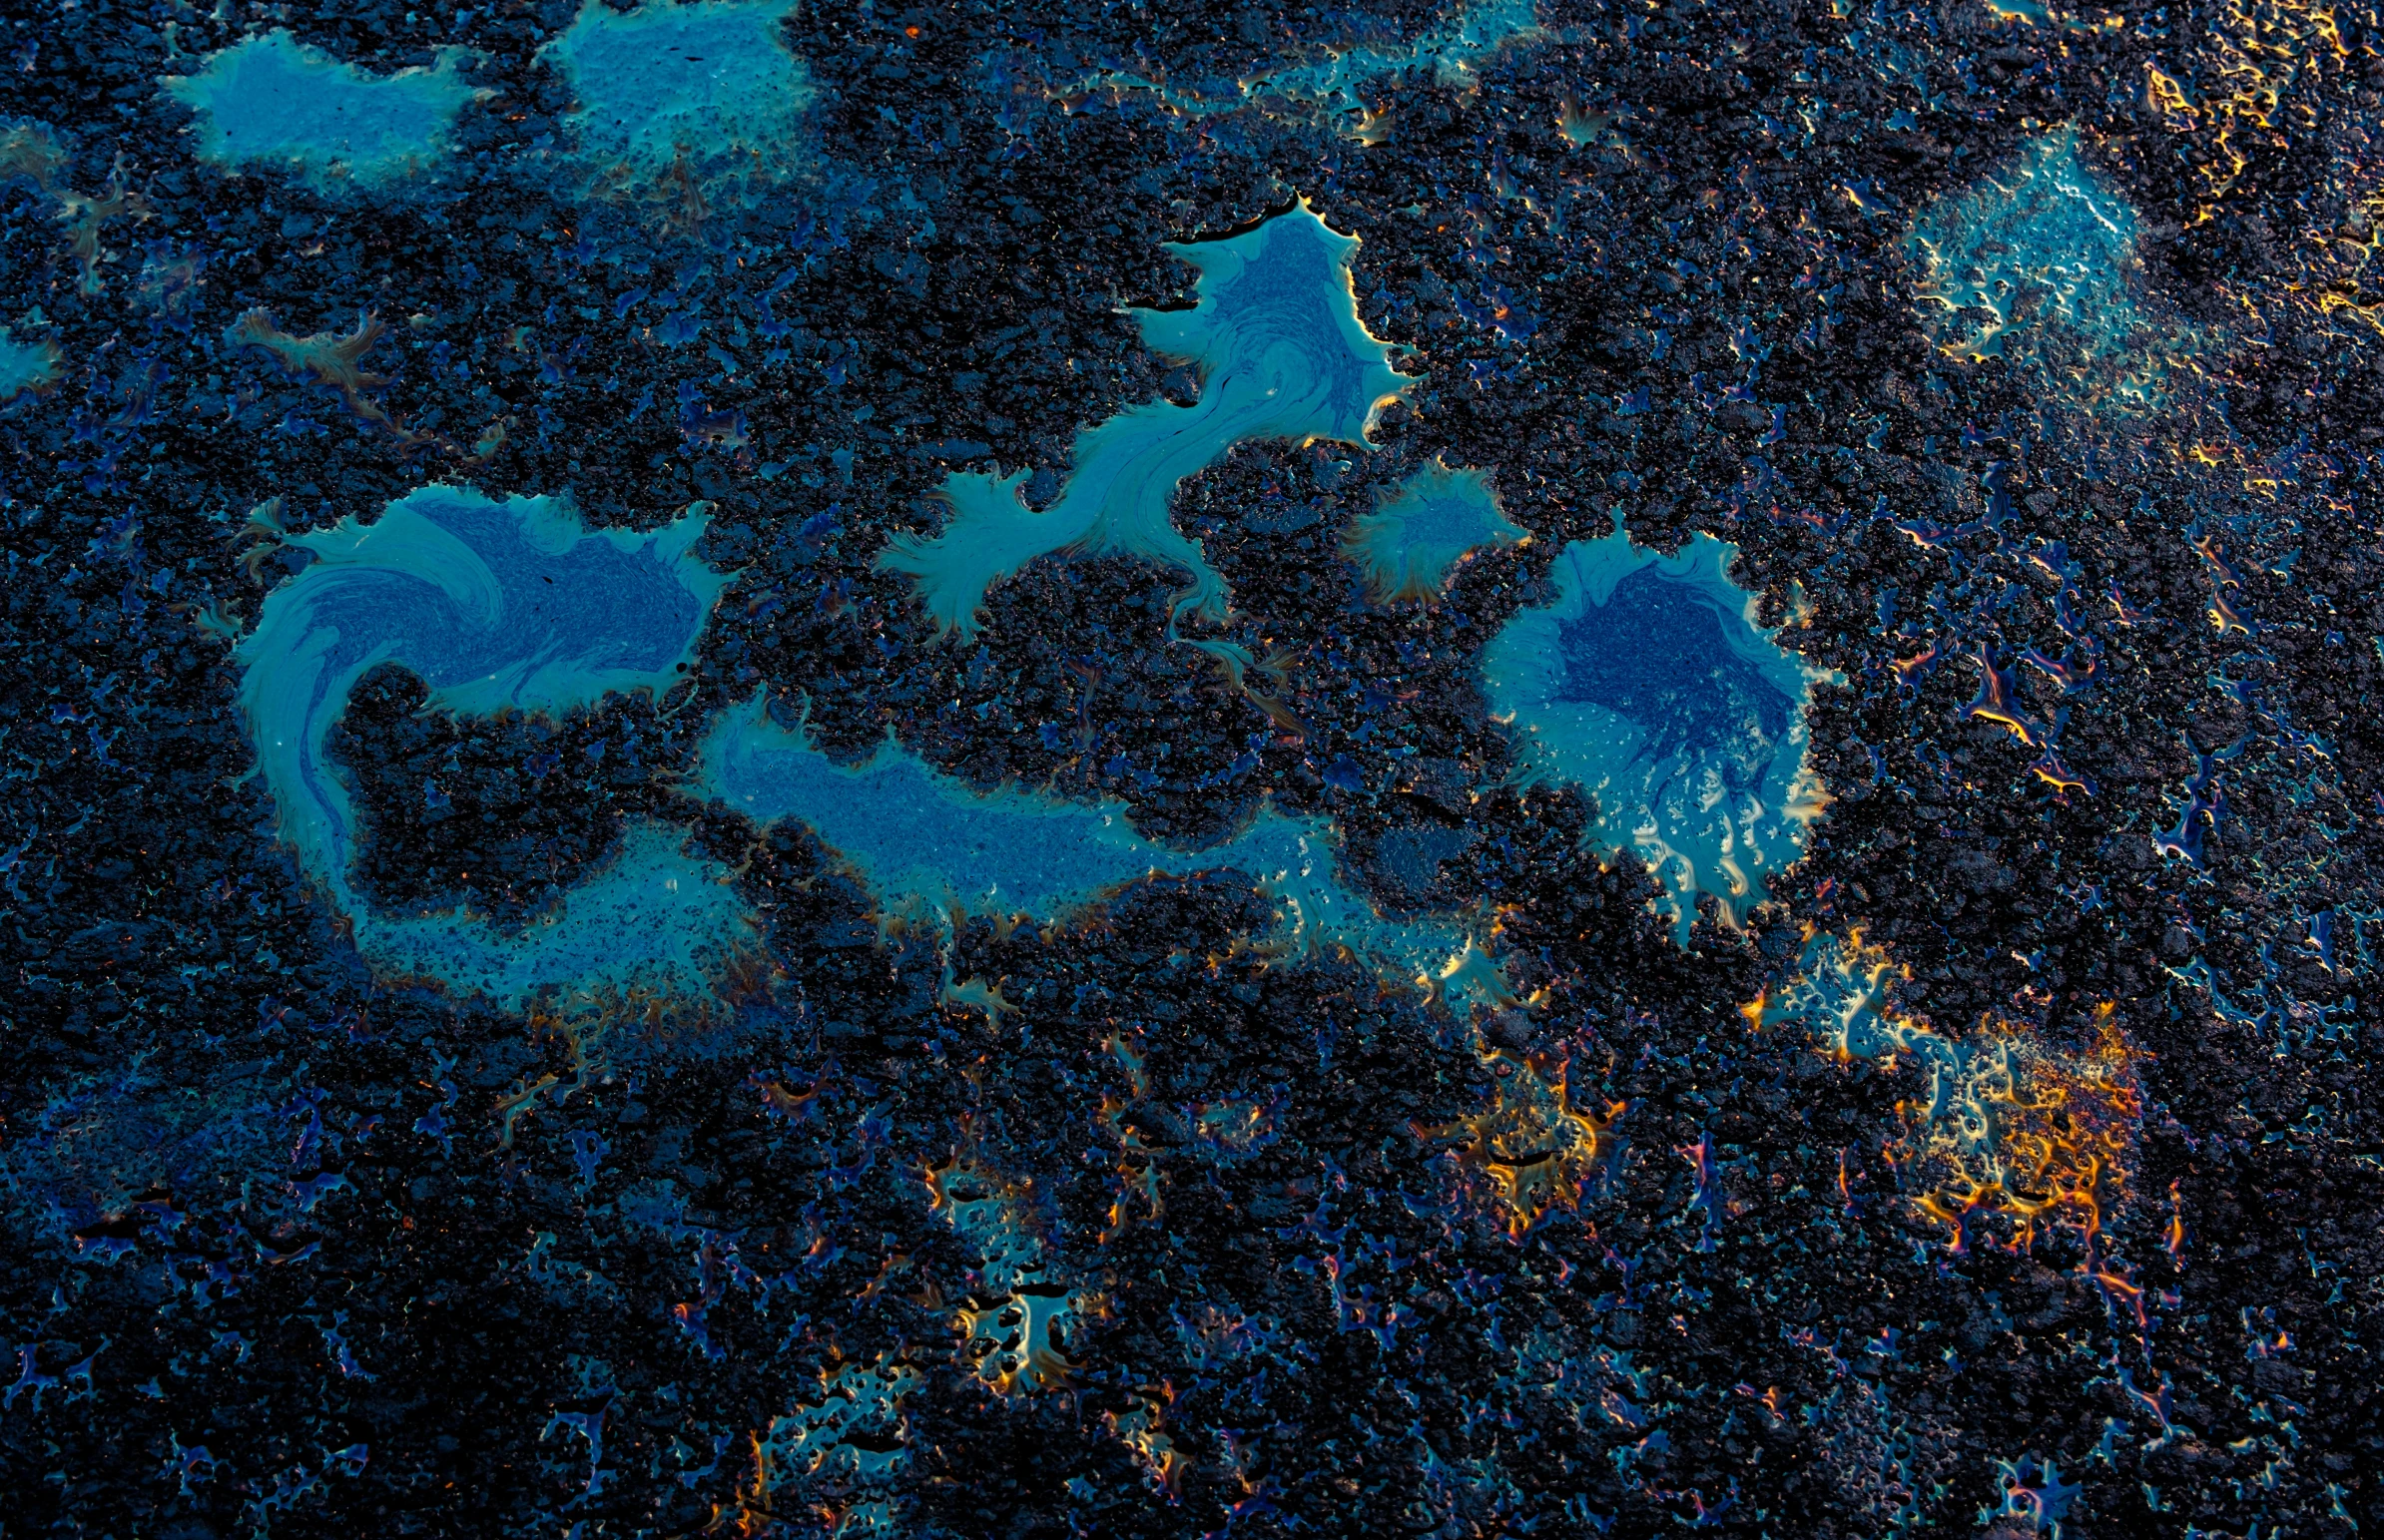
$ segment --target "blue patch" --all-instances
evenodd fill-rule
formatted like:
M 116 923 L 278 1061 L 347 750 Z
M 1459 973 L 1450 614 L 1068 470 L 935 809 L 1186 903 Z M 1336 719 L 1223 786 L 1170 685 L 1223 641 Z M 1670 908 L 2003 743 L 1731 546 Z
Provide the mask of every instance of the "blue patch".
M 759 698 L 717 721 L 702 747 L 699 791 L 764 825 L 797 817 L 847 862 L 885 915 L 942 927 L 955 912 L 1055 921 L 1147 876 L 1237 870 L 1279 904 L 1281 940 L 1297 953 L 1349 950 L 1388 974 L 1445 991 L 1456 1004 L 1510 999 L 1495 969 L 1481 957 L 1465 924 L 1436 916 L 1409 922 L 1386 919 L 1338 876 L 1338 842 L 1326 822 L 1265 811 L 1242 833 L 1213 847 L 1189 850 L 1150 841 L 1133 830 L 1123 802 L 1067 802 L 1012 786 L 978 793 L 891 742 L 864 764 L 841 767 L 813 746 L 806 731 L 779 726 Z
M 2187 354 L 2208 350 L 2218 335 L 2183 322 L 2140 293 L 2136 212 L 2086 164 L 2072 128 L 2031 141 L 2009 165 L 1920 212 L 1907 239 L 1928 272 L 1915 297 L 1936 307 L 1926 314 L 1943 353 L 1975 360 L 2002 356 L 2033 366 L 2058 395 L 2086 407 L 2107 403 L 2139 409 L 2160 405 L 2167 376 Z
M 681 168 L 709 197 L 733 192 L 747 199 L 790 180 L 808 166 L 802 118 L 818 96 L 807 65 L 784 43 L 783 24 L 795 9 L 794 0 L 703 0 L 620 11 L 590 0 L 572 24 L 538 54 L 570 87 L 576 104 L 565 118 L 594 189 L 657 194 L 674 185 Z
M 350 793 L 324 760 L 324 744 L 361 675 L 385 661 L 408 667 L 431 687 L 428 707 L 470 717 L 509 711 L 561 714 L 628 690 L 666 691 L 682 678 L 713 604 L 728 581 L 692 556 L 705 519 L 694 513 L 653 534 L 584 530 L 570 509 L 543 497 L 492 502 L 471 490 L 434 485 L 395 502 L 371 525 L 351 519 L 284 541 L 316 560 L 268 596 L 257 629 L 239 644 L 240 697 L 284 837 L 304 871 L 354 923 L 357 948 L 382 971 L 515 1000 L 537 985 L 621 981 L 649 965 L 685 971 L 732 939 L 743 921 L 734 899 L 660 827 L 635 825 L 611 864 L 570 896 L 565 914 L 505 938 L 471 914 L 373 916 L 345 879 L 356 836 Z M 445 800 L 426 786 L 426 804 Z
M 375 190 L 437 166 L 452 150 L 454 125 L 464 105 L 483 94 L 460 79 L 464 49 L 443 50 L 434 66 L 376 76 L 343 63 L 278 29 L 209 55 L 198 74 L 160 79 L 165 92 L 197 114 L 199 159 L 230 170 L 267 166 L 282 169 L 314 192 L 328 196 L 353 188 Z
M 61 350 L 55 342 L 24 342 L 11 337 L 8 327 L 0 326 L 0 403 L 8 402 L 21 394 L 45 390 L 57 380 Z
M 1671 558 L 1638 549 L 1620 528 L 1603 540 L 1569 544 L 1553 566 L 1557 603 L 1515 616 L 1485 653 L 1484 674 L 1494 716 L 1511 722 L 1527 776 L 1573 784 L 1596 796 L 1600 816 L 1591 837 L 1639 855 L 1657 876 L 1678 938 L 1685 942 L 1699 892 L 1713 895 L 1729 923 L 1766 896 L 1765 881 L 1801 856 L 1808 827 L 1827 803 L 1817 778 L 1805 768 L 1809 672 L 1748 619 L 1752 599 L 1726 577 L 1736 549 L 1700 533 Z
M 1357 313 L 1348 265 L 1359 242 L 1336 234 L 1305 203 L 1236 237 L 1166 248 L 1200 270 L 1198 304 L 1183 310 L 1136 310 L 1146 346 L 1197 365 L 1204 379 L 1200 399 L 1188 407 L 1161 400 L 1132 407 L 1076 436 L 1072 473 L 1049 506 L 1037 512 L 1021 497 L 1029 475 L 952 474 L 939 493 L 952 512 L 939 535 L 895 534 L 878 565 L 915 577 L 923 606 L 939 628 L 970 636 L 988 588 L 1038 557 L 1056 554 L 1132 556 L 1183 570 L 1192 584 L 1176 605 L 1221 622 L 1227 610 L 1226 585 L 1199 545 L 1174 529 L 1169 508 L 1178 483 L 1219 460 L 1236 443 L 1265 439 L 1326 439 L 1363 445 L 1378 409 L 1413 382 L 1389 367 L 1387 345 L 1367 332 Z
M 1801 699 L 1730 646 L 1724 618 L 1707 599 L 1642 567 L 1617 582 L 1608 600 L 1557 624 L 1557 648 L 1564 668 L 1553 701 L 1599 706 L 1641 727 L 1633 762 L 1676 773 L 1693 764 L 1710 764 L 1732 794 L 1756 793 L 1796 719 Z
M 1484 545 L 1511 545 L 1528 533 L 1505 516 L 1484 473 L 1473 470 L 1453 470 L 1434 460 L 1405 480 L 1375 511 L 1353 522 L 1344 543 L 1344 554 L 1357 566 L 1377 598 L 1388 600 L 1424 598 L 1441 593 L 1458 559 Z

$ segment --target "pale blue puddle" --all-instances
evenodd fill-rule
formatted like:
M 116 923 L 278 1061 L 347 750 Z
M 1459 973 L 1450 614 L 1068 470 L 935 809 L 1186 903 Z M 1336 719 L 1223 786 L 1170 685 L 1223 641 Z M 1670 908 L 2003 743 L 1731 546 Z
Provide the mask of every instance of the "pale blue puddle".
M 1176 607 L 1222 622 L 1229 602 L 1225 583 L 1197 542 L 1176 531 L 1169 513 L 1179 482 L 1215 463 L 1235 444 L 1260 439 L 1331 440 L 1364 446 L 1378 410 L 1413 382 L 1390 367 L 1388 345 L 1367 332 L 1357 313 L 1349 263 L 1360 242 L 1335 233 L 1305 203 L 1233 238 L 1166 247 L 1199 270 L 1196 305 L 1183 310 L 1134 309 L 1148 348 L 1195 363 L 1202 377 L 1201 397 L 1189 407 L 1158 401 L 1134 406 L 1076 436 L 1073 470 L 1050 506 L 1038 513 L 1023 502 L 1024 470 L 1007 477 L 955 472 L 940 491 L 951 513 L 935 537 L 896 534 L 879 558 L 880 566 L 915 577 L 922 604 L 939 629 L 972 635 L 988 588 L 1041 556 L 1123 554 L 1183 570 L 1192 580 Z
M 608 866 L 518 936 L 502 935 L 477 916 L 450 913 L 391 918 L 370 913 L 346 880 L 356 835 L 349 789 L 324 761 L 324 746 L 358 678 L 384 661 L 404 665 L 431 687 L 427 708 L 478 717 L 509 710 L 560 715 L 624 690 L 666 691 L 680 680 L 726 576 L 708 570 L 691 551 L 706 522 L 696 512 L 653 534 L 584 530 L 568 506 L 540 497 L 493 502 L 471 490 L 433 485 L 394 503 L 369 526 L 352 519 L 285 541 L 316 560 L 268 596 L 257 629 L 239 643 L 240 697 L 284 837 L 303 870 L 354 923 L 357 949 L 384 973 L 424 976 L 514 1002 L 531 983 L 621 981 L 649 966 L 686 967 L 735 938 L 742 908 L 657 826 L 634 827 Z
M 376 190 L 433 167 L 452 151 L 454 122 L 465 105 L 483 94 L 460 78 L 466 50 L 445 49 L 434 66 L 375 76 L 298 41 L 279 28 L 209 55 L 196 75 L 161 77 L 165 93 L 195 111 L 198 159 L 231 170 L 262 166 L 280 169 L 319 194 L 330 195 L 351 187 Z
M 373 913 L 346 878 L 357 838 L 351 792 L 324 759 L 324 746 L 358 679 L 384 661 L 406 666 L 431 688 L 425 708 L 473 718 L 510 711 L 561 714 L 628 690 L 668 691 L 680 679 L 728 576 L 706 568 L 692 550 L 706 523 L 697 511 L 652 534 L 585 530 L 569 507 L 544 497 L 491 501 L 472 490 L 432 486 L 390 505 L 379 519 L 287 538 L 316 560 L 268 596 L 257 629 L 239 644 L 240 696 L 284 841 L 351 926 L 358 951 L 382 976 L 431 982 L 513 1006 L 548 988 L 576 991 L 643 984 L 693 995 L 707 991 L 733 952 L 755 944 L 760 931 L 718 864 L 685 852 L 683 829 L 633 820 L 617 852 L 523 929 L 503 930 L 467 910 Z M 1273 943 L 1294 956 L 1347 952 L 1464 1006 L 1510 998 L 1497 971 L 1455 919 L 1387 920 L 1337 876 L 1338 842 L 1324 822 L 1264 812 L 1241 836 L 1206 850 L 1183 850 L 1142 839 L 1118 802 L 1073 803 L 1010 788 L 978 793 L 890 743 L 865 765 L 842 767 L 769 717 L 759 696 L 711 724 L 689 789 L 766 824 L 798 817 L 853 871 L 883 916 L 915 919 L 940 932 L 960 913 L 1057 921 L 1150 875 L 1237 870 L 1281 908 Z
M 1679 939 L 1685 942 L 1699 892 L 1713 894 L 1731 924 L 1766 896 L 1765 881 L 1796 860 L 1827 799 L 1806 762 L 1810 670 L 1752 623 L 1754 599 L 1726 576 L 1737 548 L 1700 533 L 1671 558 L 1638 548 L 1620 528 L 1604 539 L 1567 545 L 1552 567 L 1556 603 L 1517 615 L 1485 650 L 1483 668 L 1493 715 L 1511 726 L 1526 779 L 1565 782 L 1595 795 L 1600 813 L 1591 837 L 1638 854 L 1656 875 Z
M 1442 593 L 1455 562 L 1472 550 L 1490 545 L 1512 545 L 1529 533 L 1506 518 L 1484 473 L 1474 469 L 1451 470 L 1436 459 L 1408 478 L 1371 513 L 1353 522 L 1343 548 L 1379 600 L 1425 599 Z
M 54 341 L 27 342 L 15 338 L 8 327 L 0 326 L 0 404 L 5 404 L 26 393 L 45 389 L 57 380 L 61 351 Z
M 580 155 L 598 184 L 650 190 L 666 186 L 683 160 L 696 184 L 711 193 L 732 185 L 749 190 L 785 183 L 805 168 L 801 118 L 818 96 L 807 65 L 785 43 L 782 24 L 796 11 L 795 0 L 700 0 L 686 4 L 651 3 L 625 12 L 588 0 L 573 23 L 538 54 L 570 88 L 577 103 L 564 122 L 578 138 Z
M 884 913 L 943 925 L 956 913 L 1057 921 L 1145 877 L 1237 871 L 1283 911 L 1277 942 L 1296 954 L 1347 952 L 1450 998 L 1453 1008 L 1508 998 L 1502 983 L 1460 924 L 1444 920 L 1397 921 L 1385 918 L 1336 874 L 1339 840 L 1323 820 L 1263 811 L 1243 834 L 1208 848 L 1184 849 L 1147 840 L 1133 830 L 1121 801 L 1071 802 L 1012 787 L 979 793 L 890 742 L 865 764 L 840 767 L 814 746 L 806 732 L 775 723 L 760 697 L 719 719 L 703 747 L 698 782 L 702 793 L 764 824 L 797 817 L 844 859 Z
M 2056 386 L 2089 405 L 2104 398 L 2139 407 L 2158 405 L 2166 376 L 2211 340 L 2196 329 L 2138 299 L 2137 215 L 2082 160 L 2075 128 L 2033 139 L 2008 163 L 1920 212 L 1907 241 L 1928 271 L 1915 297 L 1938 308 L 1930 317 L 1942 351 L 1971 359 L 2025 354 L 2043 363 Z

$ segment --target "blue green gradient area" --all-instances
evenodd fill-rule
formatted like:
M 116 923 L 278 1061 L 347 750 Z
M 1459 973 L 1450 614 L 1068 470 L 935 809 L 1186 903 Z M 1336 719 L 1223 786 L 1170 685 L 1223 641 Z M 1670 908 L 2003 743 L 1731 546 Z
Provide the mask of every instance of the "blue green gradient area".
M 1815 676 L 1751 622 L 1753 599 L 1726 576 L 1737 548 L 1700 533 L 1669 558 L 1634 546 L 1620 526 L 1604 540 L 1569 544 L 1554 563 L 1555 604 L 1516 615 L 1485 652 L 1483 668 L 1493 715 L 1511 724 L 1528 777 L 1570 783 L 1596 795 L 1600 815 L 1590 837 L 1639 853 L 1659 879 L 1678 939 L 1685 944 L 1698 892 L 1713 894 L 1730 924 L 1766 895 L 1765 880 L 1797 859 L 1826 798 L 1805 763 L 1810 680 Z
M 597 180 L 653 189 L 666 182 L 683 159 L 699 185 L 711 193 L 732 185 L 753 189 L 784 183 L 802 171 L 801 117 L 818 96 L 806 64 L 785 45 L 782 23 L 797 9 L 793 0 L 701 0 L 688 4 L 651 3 L 627 12 L 589 0 L 575 20 L 538 55 L 571 88 L 577 104 L 565 118 Z
M 1936 308 L 1928 316 L 1943 352 L 1975 360 L 2007 356 L 2040 364 L 2061 393 L 2087 407 L 2105 402 L 2137 410 L 2160 405 L 2169 373 L 2180 368 L 2192 373 L 2192 356 L 2217 339 L 2139 297 L 2138 216 L 2082 158 L 2076 129 L 2065 129 L 2028 142 L 2009 163 L 1918 214 L 1907 243 L 1928 270 L 1915 298 Z
M 620 690 L 666 690 L 679 679 L 728 576 L 708 570 L 691 551 L 705 524 L 696 511 L 654 534 L 584 530 L 569 508 L 545 497 L 492 501 L 470 490 L 432 486 L 393 504 L 369 526 L 350 520 L 288 541 L 317 559 L 268 597 L 258 629 L 240 644 L 241 699 L 287 843 L 352 926 L 358 952 L 383 976 L 419 980 L 515 1006 L 550 987 L 574 992 L 641 983 L 692 995 L 707 992 L 732 953 L 756 942 L 757 927 L 716 863 L 685 853 L 680 829 L 634 820 L 610 859 L 519 933 L 504 933 L 470 912 L 375 913 L 347 881 L 356 821 L 348 789 L 323 760 L 326 740 L 361 675 L 384 661 L 406 666 L 430 685 L 429 707 L 466 716 L 575 710 Z M 711 724 L 691 789 L 764 823 L 798 817 L 851 866 L 883 913 L 943 927 L 967 911 L 1055 921 L 1149 875 L 1241 871 L 1282 910 L 1274 944 L 1300 956 L 1346 951 L 1460 1005 L 1511 997 L 1465 925 L 1445 919 L 1387 920 L 1336 875 L 1337 841 L 1325 822 L 1264 812 L 1240 837 L 1206 850 L 1180 850 L 1141 838 L 1120 802 L 1072 803 L 1010 787 L 978 793 L 890 743 L 865 765 L 842 767 L 768 716 L 761 696 Z
M 25 393 L 45 390 L 57 381 L 61 349 L 52 341 L 26 342 L 15 339 L 7 326 L 0 326 L 0 404 L 4 404 Z
M 633 828 L 610 863 L 519 936 L 501 936 L 474 915 L 454 913 L 391 918 L 372 914 L 346 881 L 356 828 L 348 789 L 324 762 L 324 745 L 358 678 L 384 661 L 404 665 L 430 685 L 429 707 L 471 717 L 510 711 L 560 713 L 591 705 L 613 692 L 668 689 L 681 678 L 712 607 L 730 577 L 708 570 L 691 551 L 706 522 L 696 510 L 653 534 L 584 530 L 570 508 L 547 497 L 492 501 L 470 490 L 433 485 L 394 503 L 371 525 L 351 519 L 286 541 L 316 560 L 268 596 L 257 629 L 239 644 L 240 696 L 281 830 L 304 871 L 354 923 L 357 949 L 384 972 L 434 978 L 460 990 L 515 1001 L 533 984 L 623 981 L 650 964 L 685 970 L 736 938 L 743 921 L 735 901 L 659 827 Z
M 165 93 L 196 112 L 199 159 L 229 169 L 263 165 L 281 168 L 317 194 L 330 195 L 352 188 L 376 190 L 433 167 L 451 151 L 454 125 L 463 106 L 481 94 L 459 77 L 464 50 L 443 50 L 435 65 L 376 77 L 296 40 L 287 30 L 278 29 L 209 55 L 196 75 L 161 77 Z
M 1453 470 L 1436 460 L 1419 469 L 1369 514 L 1353 522 L 1344 543 L 1344 551 L 1380 600 L 1424 599 L 1441 593 L 1458 558 L 1483 545 L 1511 545 L 1529 533 L 1506 518 L 1484 473 L 1474 469 Z
M 1335 440 L 1364 446 L 1378 410 L 1413 382 L 1389 366 L 1387 344 L 1369 334 L 1357 313 L 1349 262 L 1360 242 L 1336 233 L 1304 202 L 1237 237 L 1165 248 L 1200 270 L 1195 306 L 1181 310 L 1134 309 L 1147 347 L 1195 363 L 1203 379 L 1200 399 L 1189 407 L 1158 401 L 1137 405 L 1077 435 L 1073 470 L 1053 504 L 1037 513 L 1023 502 L 1024 469 L 1007 478 L 980 473 L 953 473 L 939 492 L 951 515 L 933 539 L 898 533 L 879 557 L 879 566 L 915 577 L 922 604 L 939 629 L 971 636 L 987 589 L 1040 556 L 1130 555 L 1184 570 L 1192 581 L 1176 606 L 1218 621 L 1227 614 L 1227 586 L 1198 543 L 1177 532 L 1170 519 L 1171 498 L 1180 481 L 1214 463 L 1237 443 L 1259 439 Z
M 846 861 L 885 913 L 942 925 L 954 914 L 1024 915 L 1038 922 L 1055 922 L 1143 877 L 1233 870 L 1246 874 L 1282 908 L 1281 945 L 1303 955 L 1342 949 L 1450 997 L 1453 1004 L 1507 997 L 1502 984 L 1460 925 L 1437 918 L 1407 922 L 1386 919 L 1336 875 L 1337 841 L 1324 822 L 1263 811 L 1245 832 L 1222 844 L 1192 851 L 1148 841 L 1133 830 L 1119 801 L 1068 802 L 1012 787 L 978 793 L 890 742 L 865 764 L 840 767 L 810 743 L 807 733 L 777 724 L 759 697 L 717 720 L 702 749 L 699 792 L 766 825 L 790 816 L 799 818 Z

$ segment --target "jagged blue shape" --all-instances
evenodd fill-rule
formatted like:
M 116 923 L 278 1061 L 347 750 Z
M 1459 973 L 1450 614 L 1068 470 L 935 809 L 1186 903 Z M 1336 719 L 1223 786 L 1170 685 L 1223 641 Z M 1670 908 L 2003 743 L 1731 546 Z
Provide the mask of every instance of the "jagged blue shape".
M 370 525 L 351 519 L 286 540 L 316 560 L 268 596 L 257 629 L 239 643 L 240 698 L 285 839 L 302 869 L 353 922 L 357 948 L 380 970 L 516 1001 L 536 985 L 624 981 L 648 966 L 700 973 L 704 958 L 744 937 L 742 910 L 707 863 L 680 853 L 675 834 L 655 825 L 633 825 L 615 856 L 521 935 L 501 935 L 476 916 L 455 912 L 396 917 L 373 914 L 346 880 L 354 849 L 354 815 L 347 787 L 324 762 L 324 746 L 359 677 L 384 661 L 404 665 L 430 685 L 429 707 L 468 717 L 511 711 L 560 714 L 627 690 L 666 691 L 681 678 L 712 607 L 730 577 L 708 570 L 692 551 L 707 522 L 699 510 L 652 534 L 585 530 L 569 506 L 542 496 L 492 501 L 470 489 L 432 485 L 393 503 Z
M 443 49 L 434 65 L 378 77 L 296 40 L 287 29 L 277 29 L 208 55 L 195 75 L 160 77 L 165 93 L 195 111 L 199 159 L 230 169 L 267 164 L 285 170 L 313 191 L 327 196 L 351 187 L 375 190 L 432 167 L 451 153 L 455 121 L 465 105 L 481 94 L 459 76 L 467 50 Z
M 1529 533 L 1505 516 L 1483 471 L 1450 468 L 1435 459 L 1415 472 L 1368 514 L 1354 521 L 1344 542 L 1344 551 L 1379 598 L 1390 600 L 1424 598 L 1440 593 L 1458 559 L 1481 545 L 1511 545 Z
M 683 159 L 699 186 L 714 191 L 734 183 L 749 189 L 783 183 L 804 170 L 801 117 L 818 97 L 807 64 L 787 47 L 781 26 L 796 8 L 795 0 L 700 0 L 686 4 L 651 3 L 625 12 L 588 0 L 573 23 L 538 53 L 572 90 L 577 103 L 564 122 L 578 137 L 581 156 L 601 181 L 624 180 L 633 187 L 652 189 L 666 184 Z
M 6 326 L 0 326 L 0 405 L 10 402 L 22 393 L 43 391 L 58 379 L 59 347 L 51 341 L 27 342 L 15 339 Z
M 1072 802 L 1009 786 L 979 793 L 891 742 L 862 765 L 839 766 L 813 745 L 806 731 L 777 724 L 759 693 L 747 706 L 722 714 L 704 741 L 695 785 L 699 792 L 766 825 L 790 816 L 799 818 L 848 863 L 884 912 L 940 924 L 955 912 L 1056 920 L 1144 877 L 1233 870 L 1248 874 L 1284 911 L 1280 940 L 1293 951 L 1314 952 L 1340 947 L 1464 1002 L 1507 998 L 1501 981 L 1461 924 L 1445 918 L 1387 920 L 1337 876 L 1337 841 L 1324 821 L 1263 810 L 1243 833 L 1212 847 L 1182 850 L 1135 833 L 1118 801 Z
M 1511 724 L 1526 777 L 1571 783 L 1596 795 L 1600 817 L 1590 836 L 1639 854 L 1656 874 L 1684 945 L 1700 891 L 1715 896 L 1730 923 L 1766 895 L 1765 881 L 1801 855 L 1807 829 L 1826 803 L 1817 778 L 1806 769 L 1806 713 L 1813 674 L 1751 621 L 1753 598 L 1727 578 L 1737 548 L 1700 533 L 1669 558 L 1635 546 L 1619 523 L 1611 536 L 1568 545 L 1554 562 L 1555 604 L 1517 614 L 1485 651 L 1483 669 L 1494 716 Z
M 2170 369 L 2213 338 L 2139 299 L 2138 215 L 2083 160 L 2074 126 L 2029 141 L 2011 161 L 1918 213 L 1908 240 L 1928 270 L 1915 299 L 1941 307 L 1933 319 L 1943 352 L 1975 360 L 2010 355 L 2038 364 L 2062 391 L 2088 405 L 2107 399 L 2136 408 L 2157 406 Z
M 1369 334 L 1357 313 L 1349 265 L 1359 240 L 1335 233 L 1305 202 L 1233 238 L 1166 246 L 1200 271 L 1197 304 L 1181 310 L 1134 309 L 1147 347 L 1195 363 L 1203 377 L 1199 401 L 1187 407 L 1160 400 L 1136 405 L 1077 435 L 1073 470 L 1053 504 L 1037 513 L 1020 496 L 1028 474 L 953 473 L 938 492 L 951 514 L 934 538 L 896 533 L 877 563 L 916 578 L 922 604 L 939 629 L 970 636 L 989 586 L 1040 557 L 1057 553 L 1129 555 L 1181 569 L 1192 579 L 1177 605 L 1218 621 L 1227 613 L 1227 587 L 1198 542 L 1178 533 L 1170 518 L 1171 497 L 1180 481 L 1214 463 L 1235 444 L 1256 439 L 1333 440 L 1364 446 L 1378 411 L 1413 381 L 1389 367 L 1387 344 Z

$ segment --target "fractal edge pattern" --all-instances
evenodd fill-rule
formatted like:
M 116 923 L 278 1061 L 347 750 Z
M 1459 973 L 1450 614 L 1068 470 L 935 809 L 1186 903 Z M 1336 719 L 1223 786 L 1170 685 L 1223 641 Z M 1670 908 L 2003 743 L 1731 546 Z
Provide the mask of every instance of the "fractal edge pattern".
M 1320 6 L 890 0 L 17 1 L 0 18 L 0 1536 L 1638 1537 L 2344 1537 L 2384 1530 L 2384 10 L 2350 0 L 1387 0 Z

